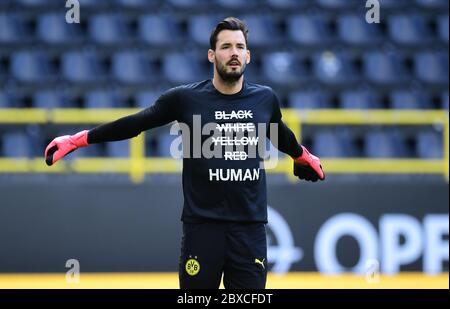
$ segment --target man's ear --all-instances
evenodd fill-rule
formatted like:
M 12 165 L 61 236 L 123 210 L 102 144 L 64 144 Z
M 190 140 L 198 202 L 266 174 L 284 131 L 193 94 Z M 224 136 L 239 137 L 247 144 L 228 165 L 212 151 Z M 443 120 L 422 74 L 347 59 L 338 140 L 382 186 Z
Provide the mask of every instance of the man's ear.
M 215 57 L 215 51 L 211 49 L 209 49 L 208 52 L 208 60 L 210 63 L 214 63 Z
M 246 60 L 246 64 L 249 64 L 251 60 L 251 55 L 250 50 L 247 50 Z

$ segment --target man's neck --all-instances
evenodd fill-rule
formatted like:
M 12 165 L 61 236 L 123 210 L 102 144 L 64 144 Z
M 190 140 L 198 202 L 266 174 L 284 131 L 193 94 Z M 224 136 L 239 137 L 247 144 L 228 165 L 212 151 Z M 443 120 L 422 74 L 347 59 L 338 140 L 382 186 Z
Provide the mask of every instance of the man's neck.
M 239 80 L 233 83 L 228 83 L 223 81 L 218 75 L 214 76 L 212 81 L 213 85 L 220 93 L 228 95 L 232 95 L 237 93 L 242 90 L 243 84 L 243 76 L 240 77 Z

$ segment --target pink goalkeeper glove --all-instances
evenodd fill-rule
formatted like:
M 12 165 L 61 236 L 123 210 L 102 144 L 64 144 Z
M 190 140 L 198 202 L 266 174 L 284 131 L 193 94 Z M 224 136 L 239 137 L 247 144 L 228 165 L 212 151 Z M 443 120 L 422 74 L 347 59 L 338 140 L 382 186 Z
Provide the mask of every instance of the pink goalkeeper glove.
M 294 175 L 299 177 L 300 179 L 304 179 L 310 181 L 316 182 L 318 180 L 324 180 L 325 176 L 321 166 L 319 158 L 309 153 L 309 151 L 303 146 L 301 146 L 303 150 L 302 155 L 294 159 Z
M 71 152 L 79 148 L 88 146 L 88 130 L 84 130 L 73 135 L 66 135 L 55 138 L 45 149 L 45 155 L 46 165 L 50 166 Z

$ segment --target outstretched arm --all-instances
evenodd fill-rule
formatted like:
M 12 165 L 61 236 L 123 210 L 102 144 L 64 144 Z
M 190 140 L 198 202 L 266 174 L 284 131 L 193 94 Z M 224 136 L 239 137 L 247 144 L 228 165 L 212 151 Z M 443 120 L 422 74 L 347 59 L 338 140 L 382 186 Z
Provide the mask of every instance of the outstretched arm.
M 135 114 L 124 117 L 114 121 L 100 125 L 90 130 L 85 130 L 72 135 L 61 136 L 54 139 L 45 149 L 45 159 L 48 166 L 52 165 L 59 160 L 68 154 L 79 148 L 85 147 L 91 144 L 129 139 L 138 135 L 142 132 L 146 130 L 167 124 L 177 119 L 177 113 L 178 109 L 176 105 L 178 101 L 178 95 L 175 89 L 171 89 L 165 93 L 151 106 Z
M 278 149 L 292 157 L 294 161 L 294 175 L 304 180 L 311 181 L 324 180 L 325 176 L 319 158 L 311 154 L 303 145 L 299 145 L 294 134 L 286 125 L 282 120 L 281 111 L 279 105 L 279 100 L 274 93 L 274 109 L 271 122 L 277 124 L 278 132 L 277 138 L 278 138 L 276 145 Z M 268 137 L 270 137 L 270 129 L 268 132 Z

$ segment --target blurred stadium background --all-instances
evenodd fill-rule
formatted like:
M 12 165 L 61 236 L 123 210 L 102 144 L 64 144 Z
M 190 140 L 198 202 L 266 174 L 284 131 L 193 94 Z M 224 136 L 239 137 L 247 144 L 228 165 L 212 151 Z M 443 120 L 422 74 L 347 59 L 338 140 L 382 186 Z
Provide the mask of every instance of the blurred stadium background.
M 213 71 L 206 58 L 210 32 L 216 23 L 226 16 L 237 16 L 248 23 L 252 61 L 245 74 L 249 81 L 270 85 L 279 95 L 283 105 L 283 117 L 302 142 L 321 158 L 328 177 L 327 182 L 312 185 L 298 182 L 291 176 L 291 161 L 284 157 L 268 175 L 270 212 L 269 223 L 269 263 L 272 270 L 267 287 L 282 288 L 408 288 L 449 287 L 448 258 L 449 101 L 448 86 L 449 0 L 380 0 L 381 23 L 366 23 L 366 0 L 79 0 L 81 23 L 66 23 L 66 0 L 0 0 L 0 288 L 41 287 L 123 287 L 176 288 L 182 200 L 180 172 L 181 162 L 170 157 L 169 146 L 174 138 L 166 127 L 147 132 L 132 140 L 93 146 L 75 152 L 51 169 L 43 161 L 44 147 L 56 136 L 76 132 L 150 106 L 162 91 L 176 85 L 209 78 Z M 75 259 L 80 262 L 81 282 L 75 285 L 66 282 L 66 260 Z

